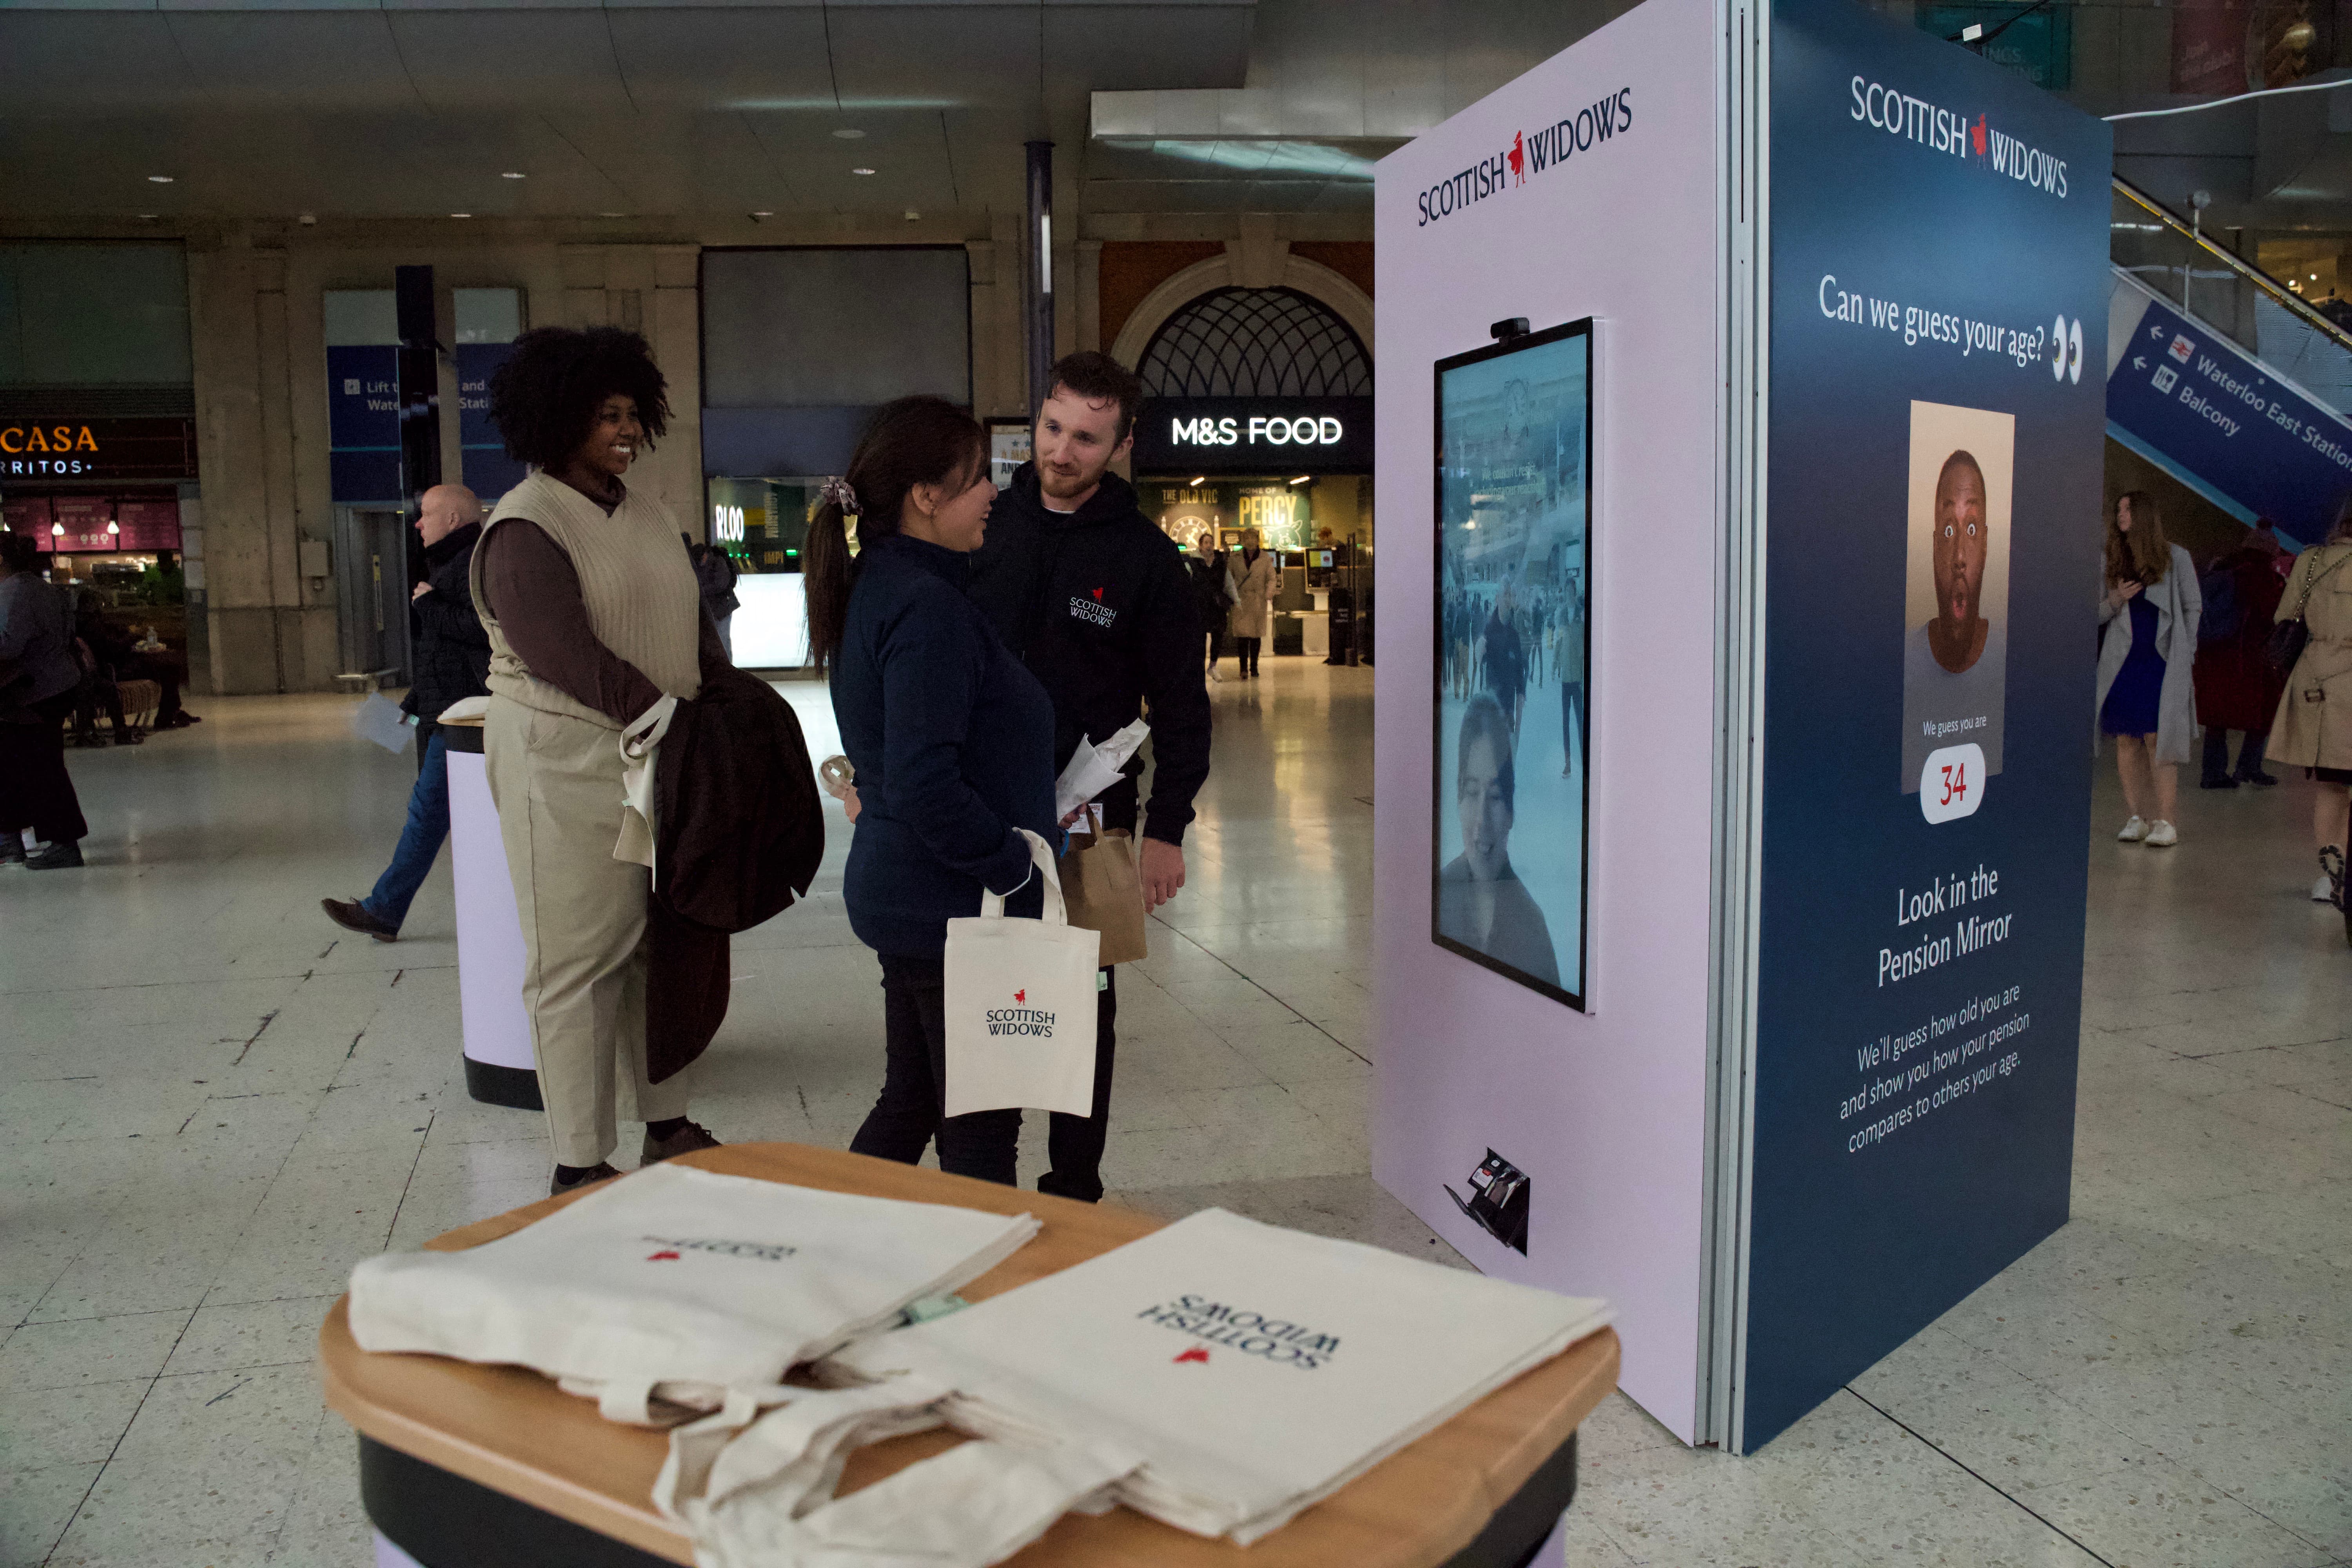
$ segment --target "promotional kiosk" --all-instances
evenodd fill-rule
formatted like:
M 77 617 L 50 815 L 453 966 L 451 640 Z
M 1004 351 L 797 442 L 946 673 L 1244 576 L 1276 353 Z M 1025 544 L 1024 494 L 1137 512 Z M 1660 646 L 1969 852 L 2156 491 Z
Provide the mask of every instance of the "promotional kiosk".
M 1651 0 L 1385 159 L 1377 171 L 1379 590 L 1375 1175 L 1483 1270 L 1618 1303 L 1625 1391 L 1685 1441 L 1755 1450 L 2066 1220 L 2082 977 L 2107 324 L 2109 129 L 1958 46 L 1840 0 Z

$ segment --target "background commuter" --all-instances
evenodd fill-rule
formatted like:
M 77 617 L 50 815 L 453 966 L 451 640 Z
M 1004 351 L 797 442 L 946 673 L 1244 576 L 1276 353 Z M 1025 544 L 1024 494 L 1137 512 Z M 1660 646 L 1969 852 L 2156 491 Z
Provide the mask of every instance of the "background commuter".
M 1053 704 L 1038 680 L 1010 653 L 965 591 L 970 557 L 984 538 L 994 497 L 983 430 L 968 414 L 936 397 L 909 397 L 884 406 L 866 431 L 843 480 L 830 481 L 803 547 L 811 650 L 820 674 L 829 672 L 834 710 L 856 782 L 854 833 L 843 890 L 853 931 L 878 954 L 886 999 L 886 1069 L 882 1091 L 850 1144 L 853 1152 L 914 1164 L 935 1140 L 942 1171 L 1013 1184 L 1022 1111 L 1007 1108 L 945 1119 L 943 963 L 947 920 L 978 914 L 982 890 L 1013 895 L 1034 878 L 1025 828 L 1055 844 Z M 1025 889 L 1007 912 L 1036 915 L 1043 889 Z M 859 552 L 849 554 L 846 517 L 856 515 Z
M 100 732 L 96 721 L 101 713 L 110 721 L 110 742 L 119 747 L 142 744 L 144 737 L 132 727 L 125 710 L 116 673 L 118 659 L 132 654 L 132 639 L 105 623 L 103 602 L 93 589 L 76 593 L 72 651 L 84 677 L 77 689 L 74 721 L 77 749 L 94 749 L 107 746 L 110 737 Z
M 2328 851 L 2341 855 L 2347 844 L 2347 785 L 2352 785 L 2352 498 L 2347 498 L 2323 543 L 2300 554 L 2273 616 L 2282 622 L 2301 614 L 2311 635 L 2287 678 L 2269 731 L 2268 760 L 2302 767 L 2318 787 L 2314 810 L 2314 838 L 2322 855 L 2323 871 L 2311 892 L 2315 901 L 2331 899 L 2330 879 L 2324 868 Z
M 625 843 L 619 731 L 645 718 L 666 696 L 689 701 L 728 658 L 702 609 L 697 577 L 668 509 L 622 482 L 635 458 L 666 429 L 666 384 L 642 336 L 622 330 L 539 328 L 524 334 L 490 383 L 490 414 L 512 456 L 533 468 L 500 501 L 475 547 L 471 595 L 490 645 L 485 758 L 525 938 L 524 995 L 554 1154 L 553 1192 L 613 1174 L 616 1110 L 646 1123 L 643 1163 L 719 1144 L 710 1132 L 688 1119 L 690 1068 L 655 1084 L 646 1071 L 648 866 L 622 857 Z
M 482 531 L 478 500 L 462 485 L 440 485 L 426 490 L 415 525 L 424 544 L 426 577 L 414 586 L 410 609 L 415 667 L 415 682 L 401 706 L 417 719 L 418 774 L 411 793 L 406 821 L 392 859 L 367 897 L 355 900 L 321 900 L 321 908 L 338 925 L 387 942 L 395 940 L 415 895 L 431 869 L 449 829 L 446 747 L 437 719 L 449 706 L 467 698 L 486 694 L 490 645 L 472 602 L 469 581 L 472 558 Z
M 1034 431 L 1034 460 L 1017 468 L 991 513 L 987 546 L 974 558 L 971 596 L 1053 700 L 1055 770 L 1066 766 L 1081 736 L 1102 741 L 1148 710 L 1154 783 L 1147 811 L 1138 798 L 1141 759 L 1129 763 L 1128 779 L 1098 797 L 1103 830 L 1083 855 L 1125 854 L 1130 841 L 1140 847 L 1132 872 L 1145 913 L 1174 896 L 1186 880 L 1181 838 L 1210 766 L 1211 720 L 1191 586 L 1177 546 L 1139 510 L 1133 487 L 1109 469 L 1129 449 L 1143 388 L 1131 373 L 1100 353 L 1080 353 L 1055 364 Z M 1039 1190 L 1087 1201 L 1098 1201 L 1115 1054 L 1116 970 L 1106 966 L 1098 993 L 1097 1076 L 1090 1116 L 1051 1115 L 1048 1170 Z M 1261 553 L 1253 570 L 1270 582 L 1273 563 Z M 1116 915 L 1095 917 L 1116 929 Z
M 73 710 L 82 673 L 71 656 L 68 604 L 62 593 L 43 578 L 37 543 L 29 534 L 0 533 L 0 865 L 17 861 L 37 870 L 79 868 L 84 863 L 79 843 L 89 832 L 64 758 L 63 722 Z M 29 852 L 21 835 L 29 827 L 38 846 Z
M 1254 529 L 1246 533 L 1243 546 L 1233 559 L 1232 570 L 1234 601 L 1229 615 L 1229 631 L 1234 640 L 1240 673 L 1244 679 L 1257 679 L 1263 640 L 1268 634 L 1271 601 L 1278 588 L 1275 559 L 1263 550 L 1261 534 Z
M 2278 542 L 2271 520 L 2262 519 L 2238 546 L 2218 558 L 2199 583 L 2204 605 L 2194 668 L 2197 719 L 2205 728 L 2200 784 L 2206 789 L 2235 788 L 2241 783 L 2267 786 L 2278 782 L 2261 768 L 2267 734 L 2284 687 L 2284 674 L 2272 668 L 2266 650 L 2292 560 Z M 2243 732 L 2233 773 L 2229 763 L 2228 731 Z
M 2096 695 L 2099 731 L 2116 738 L 2119 775 L 2130 815 L 2117 839 L 2160 847 L 2176 845 L 2177 769 L 2189 759 L 2194 721 L 2191 677 L 2201 603 L 2192 563 L 2185 550 L 2166 541 L 2156 498 L 2145 491 L 2132 491 L 2117 499 L 2106 538 L 2105 579 L 2098 616 L 2105 630 L 2098 657 Z
M 731 661 L 731 615 L 740 606 L 735 589 L 740 574 L 732 560 L 721 547 L 709 543 L 697 544 L 688 543 L 705 611 L 714 625 L 721 645 Z
M 1519 725 L 1527 676 L 1523 642 L 1515 624 L 1512 592 L 1506 588 L 1497 596 L 1482 633 L 1486 685 L 1504 711 L 1515 738 Z
M 1214 535 L 1203 531 L 1196 542 L 1196 555 L 1186 563 L 1202 626 L 1207 636 L 1207 672 L 1210 681 L 1223 680 L 1217 668 L 1227 640 L 1227 616 L 1234 599 L 1226 554 L 1215 547 Z

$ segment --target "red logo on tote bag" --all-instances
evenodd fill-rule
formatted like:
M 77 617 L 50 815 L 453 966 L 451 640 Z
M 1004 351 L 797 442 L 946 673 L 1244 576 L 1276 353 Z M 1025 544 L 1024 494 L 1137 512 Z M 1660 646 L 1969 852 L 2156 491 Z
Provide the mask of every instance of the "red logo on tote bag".
M 1210 1359 L 1208 1351 L 1199 1346 L 1185 1350 L 1173 1359 L 1174 1364 L 1182 1364 L 1190 1363 L 1207 1363 Z

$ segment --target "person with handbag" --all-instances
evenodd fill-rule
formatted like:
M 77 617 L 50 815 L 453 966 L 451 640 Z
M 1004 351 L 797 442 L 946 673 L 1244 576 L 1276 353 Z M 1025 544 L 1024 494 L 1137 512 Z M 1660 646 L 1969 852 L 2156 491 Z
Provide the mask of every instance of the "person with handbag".
M 1221 683 L 1222 678 L 1217 667 L 1227 642 L 1226 618 L 1234 600 L 1230 571 L 1224 553 L 1216 548 L 1213 534 L 1204 531 L 1196 539 L 1196 555 L 1186 563 L 1202 627 L 1207 637 L 1207 679 Z
M 2272 668 L 2266 653 L 2292 562 L 2279 543 L 2270 519 L 2263 518 L 2250 529 L 2242 542 L 2214 561 L 2199 583 L 2205 606 L 2195 665 L 2197 716 L 2205 731 L 2200 786 L 2208 790 L 2273 785 L 2279 781 L 2262 768 L 2269 724 L 2282 693 L 2284 670 Z M 2231 729 L 2242 732 L 2234 770 L 2230 765 L 2227 736 Z
M 659 727 L 675 703 L 694 700 L 708 676 L 728 666 L 672 516 L 658 499 L 623 482 L 637 454 L 663 435 L 668 413 L 665 380 L 642 336 L 618 328 L 537 328 L 524 334 L 489 382 L 489 416 L 513 457 L 531 470 L 502 498 L 475 544 L 468 576 L 471 600 L 489 645 L 484 759 L 525 941 L 524 998 L 553 1152 L 552 1193 L 613 1176 L 618 1114 L 645 1122 L 640 1165 L 719 1145 L 713 1134 L 689 1119 L 690 1075 L 651 1076 L 647 1048 L 652 855 L 643 820 L 625 802 L 621 735 Z
M 2304 768 L 2317 786 L 2314 807 L 2314 837 L 2324 868 L 2310 895 L 2315 901 L 2333 901 L 2332 879 L 2324 869 L 2331 851 L 2340 858 L 2347 841 L 2348 786 L 2352 786 L 2352 571 L 2344 570 L 2352 561 L 2352 496 L 2347 496 L 2325 541 L 2300 554 L 2275 612 L 2273 655 L 2289 672 L 2271 727 L 2266 760 Z
M 2177 844 L 2177 769 L 2189 761 L 2195 728 L 2192 670 L 2202 601 L 2189 552 L 2166 540 L 2156 499 L 2147 491 L 2131 491 L 2118 497 L 2106 534 L 2105 590 L 2099 603 L 2099 621 L 2106 629 L 2097 663 L 2096 708 L 2099 732 L 2116 739 L 2118 772 L 2130 816 L 2116 836 L 2120 841 L 2166 848 Z
M 867 427 L 843 479 L 828 481 L 803 549 L 810 647 L 817 671 L 829 677 L 834 710 L 856 781 L 856 824 L 843 891 L 853 931 L 878 954 L 886 1001 L 886 1075 L 878 1098 L 851 1142 L 852 1152 L 913 1164 L 935 1141 L 942 1171 L 1011 1185 L 1014 1181 L 1021 1110 L 1012 1108 L 945 1117 L 945 956 L 947 921 L 981 912 L 982 894 L 1013 895 L 1012 913 L 1035 915 L 1043 906 L 1024 828 L 1055 843 L 1054 705 L 1041 683 L 1006 647 L 965 590 L 970 557 L 986 536 L 993 499 L 984 431 L 970 415 L 940 398 L 917 395 L 885 405 Z M 848 544 L 849 518 L 856 518 L 856 553 Z
M 0 532 L 0 864 L 19 863 L 37 870 L 79 868 L 85 863 L 79 843 L 89 832 L 64 757 L 62 725 L 74 708 L 83 674 L 70 653 L 72 636 L 68 604 L 61 592 L 40 574 L 38 544 L 29 533 Z M 28 851 L 21 835 L 29 827 L 39 846 Z
M 1099 794 L 1094 832 L 1074 840 L 1058 866 L 1074 925 L 1101 932 L 1094 1112 L 1084 1118 L 1056 1111 L 1050 1121 L 1048 1169 L 1038 1190 L 1083 1201 L 1099 1201 L 1115 1059 L 1118 964 L 1146 957 L 1146 917 L 1185 885 L 1182 838 L 1210 766 L 1212 714 L 1202 666 L 1199 621 L 1180 548 L 1139 509 L 1135 489 L 1110 468 L 1129 453 L 1144 389 L 1133 373 L 1101 353 L 1079 352 L 1055 363 L 1033 432 L 1034 460 L 1015 470 L 990 515 L 988 542 L 973 560 L 970 596 L 1053 700 L 1055 768 L 1066 768 L 1082 739 L 1100 744 L 1148 712 L 1153 779 L 1148 805 L 1139 797 L 1140 752 L 1126 763 L 1128 777 Z

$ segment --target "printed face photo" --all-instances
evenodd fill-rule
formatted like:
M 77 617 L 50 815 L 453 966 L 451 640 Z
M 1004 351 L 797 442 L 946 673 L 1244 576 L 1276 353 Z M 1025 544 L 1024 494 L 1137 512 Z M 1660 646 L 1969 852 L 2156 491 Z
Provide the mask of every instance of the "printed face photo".
M 1919 793 L 1929 759 L 1973 744 L 1982 757 L 1971 763 L 1979 780 L 2000 773 L 2005 695 L 2009 535 L 2014 454 L 2013 415 L 1914 401 L 1907 476 L 1907 570 L 1902 635 L 1904 681 L 1901 788 L 1906 795 Z M 1935 788 L 1979 786 L 1963 775 L 1948 782 L 1939 768 Z

